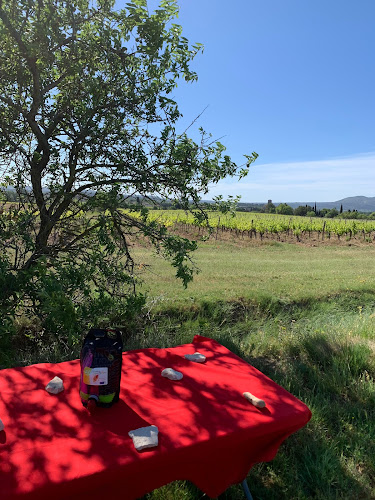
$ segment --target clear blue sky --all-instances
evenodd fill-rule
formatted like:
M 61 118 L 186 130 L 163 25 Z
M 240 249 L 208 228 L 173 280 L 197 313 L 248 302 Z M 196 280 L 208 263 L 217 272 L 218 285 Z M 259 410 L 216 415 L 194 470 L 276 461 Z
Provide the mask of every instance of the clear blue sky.
M 192 42 L 202 42 L 205 47 L 204 53 L 196 58 L 193 64 L 199 78 L 195 84 L 181 84 L 174 94 L 184 115 L 184 125 L 192 120 L 208 105 L 208 108 L 197 123 L 222 141 L 235 162 L 243 163 L 243 154 L 256 151 L 260 156 L 243 181 L 222 181 L 210 194 L 241 194 L 243 201 L 333 201 L 349 196 L 375 196 L 375 0 L 232 0 L 179 0 L 180 13 L 177 23 L 183 26 L 185 36 Z

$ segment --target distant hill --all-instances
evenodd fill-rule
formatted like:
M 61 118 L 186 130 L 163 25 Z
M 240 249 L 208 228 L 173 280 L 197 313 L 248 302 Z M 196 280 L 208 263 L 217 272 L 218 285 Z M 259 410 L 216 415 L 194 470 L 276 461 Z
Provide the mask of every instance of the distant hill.
M 349 197 L 332 202 L 316 202 L 316 206 L 318 210 L 325 208 L 330 209 L 335 208 L 339 211 L 342 204 L 343 208 L 343 211 L 352 210 L 350 211 L 356 210 L 360 212 L 375 212 L 375 197 L 355 196 L 353 197 Z M 155 196 L 145 197 L 141 195 L 133 195 L 126 198 L 126 202 L 130 204 L 132 203 L 136 204 L 140 203 L 144 206 L 153 207 L 159 205 L 165 208 L 171 208 L 174 203 L 170 200 L 163 200 L 160 198 Z M 263 203 L 241 202 L 238 203 L 238 209 L 246 211 L 259 211 L 267 204 L 267 200 Z M 315 201 L 301 202 L 284 202 L 293 208 L 300 206 L 310 205 L 311 207 L 315 207 Z M 4 193 L 8 194 L 8 201 L 16 201 L 18 198 L 14 188 L 6 188 Z M 94 195 L 96 191 L 86 190 L 86 194 L 90 196 Z M 202 200 L 200 201 L 209 204 L 214 203 L 212 200 Z M 272 202 L 276 206 L 283 202 Z M 29 191 L 32 189 L 26 186 L 25 190 Z
M 326 208 L 328 209 L 335 208 L 339 211 L 342 204 L 344 211 L 351 210 L 357 210 L 361 212 L 375 212 L 375 197 L 356 196 L 354 197 L 349 197 L 339 200 L 332 202 L 316 202 L 317 210 L 318 209 Z M 315 202 L 294 202 L 286 203 L 293 208 L 295 208 L 301 205 L 306 205 L 314 206 Z M 278 202 L 273 204 L 278 205 Z

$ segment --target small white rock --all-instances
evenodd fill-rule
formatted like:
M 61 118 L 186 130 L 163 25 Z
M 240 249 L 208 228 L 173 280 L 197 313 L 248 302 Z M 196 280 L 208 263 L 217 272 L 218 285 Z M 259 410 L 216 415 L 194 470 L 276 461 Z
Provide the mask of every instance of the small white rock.
M 151 426 L 140 428 L 129 432 L 128 435 L 132 438 L 135 448 L 139 451 L 157 446 L 158 446 L 158 428 L 152 424 Z
M 206 357 L 202 354 L 198 352 L 193 353 L 195 354 L 185 354 L 185 359 L 187 359 L 187 360 L 199 363 L 203 363 L 206 361 Z
M 161 373 L 162 376 L 167 378 L 171 380 L 180 380 L 183 378 L 183 374 L 180 372 L 176 371 L 171 368 L 165 368 Z
M 4 430 L 4 424 L 0 418 L 0 432 Z
M 57 394 L 63 391 L 64 390 L 63 381 L 59 377 L 55 376 L 47 385 L 45 389 L 46 389 L 46 391 L 52 394 Z

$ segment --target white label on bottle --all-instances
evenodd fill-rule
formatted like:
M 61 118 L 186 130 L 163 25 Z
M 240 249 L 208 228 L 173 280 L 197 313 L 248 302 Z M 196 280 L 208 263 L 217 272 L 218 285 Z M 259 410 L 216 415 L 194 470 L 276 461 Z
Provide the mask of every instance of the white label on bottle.
M 89 373 L 87 373 L 89 380 L 88 385 L 92 385 L 96 386 L 107 385 L 108 383 L 108 367 L 101 367 L 97 368 L 94 368 L 90 369 Z

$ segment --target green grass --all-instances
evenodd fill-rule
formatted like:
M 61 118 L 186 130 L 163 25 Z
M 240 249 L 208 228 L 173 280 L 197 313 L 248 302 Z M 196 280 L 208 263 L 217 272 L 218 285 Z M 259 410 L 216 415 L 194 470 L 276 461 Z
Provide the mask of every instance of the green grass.
M 313 300 L 349 291 L 366 292 L 375 290 L 375 250 L 374 246 L 310 247 L 275 242 L 258 246 L 242 246 L 231 243 L 219 242 L 201 244 L 194 256 L 197 265 L 201 271 L 194 279 L 185 291 L 175 278 L 173 270 L 167 262 L 155 257 L 148 248 L 135 248 L 134 252 L 139 268 L 144 269 L 149 264 L 152 271 L 144 273 L 145 287 L 153 297 L 158 297 L 161 302 L 185 304 L 191 302 L 226 300 L 236 299 L 240 297 L 259 299 L 264 296 L 272 297 L 285 302 Z
M 308 425 L 287 439 L 272 462 L 255 465 L 247 477 L 254 500 L 305 499 L 375 499 L 375 250 L 373 246 L 336 246 L 309 247 L 277 243 L 249 246 L 227 242 L 208 242 L 201 245 L 195 258 L 202 271 L 185 291 L 174 277 L 173 271 L 164 261 L 155 258 L 149 249 L 137 247 L 133 250 L 140 267 L 152 265 L 151 273 L 145 275 L 143 291 L 148 290 L 148 303 L 144 314 L 134 332 L 125 338 L 126 348 L 171 346 L 191 341 L 196 333 L 216 339 L 302 400 L 311 408 L 313 416 Z M 178 481 L 146 495 L 146 500 L 199 500 L 205 495 L 189 482 Z M 77 355 L 80 344 L 64 352 L 56 345 L 43 349 L 43 338 L 36 353 L 24 349 L 16 354 L 21 362 L 56 361 Z M 236 484 L 219 498 L 238 500 L 244 498 L 242 488 Z M 14 353 L 8 353 L 15 363 Z

